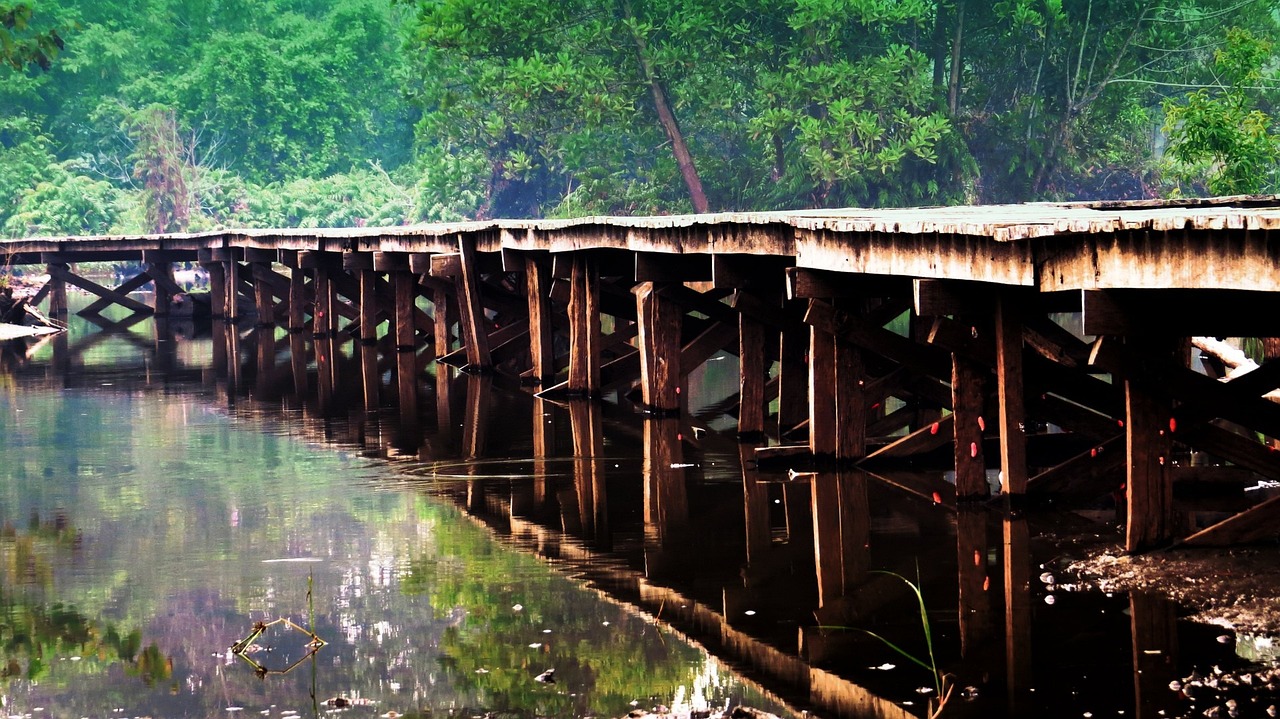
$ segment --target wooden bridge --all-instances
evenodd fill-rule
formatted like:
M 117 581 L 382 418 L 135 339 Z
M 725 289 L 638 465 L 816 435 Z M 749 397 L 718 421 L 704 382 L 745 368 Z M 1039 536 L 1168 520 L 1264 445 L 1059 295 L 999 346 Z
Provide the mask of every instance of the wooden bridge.
M 1192 369 L 1191 336 L 1275 337 L 1280 295 L 1280 198 L 1217 198 L 1176 202 L 1099 203 L 473 222 L 389 228 L 248 230 L 148 236 L 38 238 L 3 242 L 9 265 L 44 265 L 50 279 L 37 296 L 53 314 L 66 313 L 68 284 L 98 296 L 81 314 L 96 316 L 113 303 L 142 316 L 168 316 L 183 290 L 173 279 L 174 262 L 199 262 L 209 273 L 214 321 L 233 325 L 243 317 L 287 329 L 291 348 L 314 342 L 321 384 L 337 382 L 329 361 L 347 340 L 358 343 L 366 402 L 376 406 L 386 360 L 403 414 L 416 413 L 419 382 L 430 360 L 518 379 L 545 398 L 638 391 L 641 405 L 657 416 L 680 412 L 688 373 L 723 351 L 738 356 L 742 386 L 734 402 L 740 435 L 772 440 L 755 451 L 757 460 L 876 467 L 950 452 L 956 479 L 920 489 L 945 504 L 988 500 L 987 466 L 999 467 L 1001 495 L 1013 500 L 1028 494 L 1088 498 L 1117 493 L 1127 503 L 1127 548 L 1138 551 L 1178 541 L 1195 546 L 1253 541 L 1277 535 L 1274 499 L 1203 530 L 1187 526 L 1172 502 L 1175 479 L 1280 478 L 1280 406 L 1263 396 L 1280 386 L 1280 360 L 1224 382 Z M 76 274 L 74 263 L 138 261 L 144 270 L 111 289 Z M 150 282 L 156 287 L 153 306 L 128 295 Z

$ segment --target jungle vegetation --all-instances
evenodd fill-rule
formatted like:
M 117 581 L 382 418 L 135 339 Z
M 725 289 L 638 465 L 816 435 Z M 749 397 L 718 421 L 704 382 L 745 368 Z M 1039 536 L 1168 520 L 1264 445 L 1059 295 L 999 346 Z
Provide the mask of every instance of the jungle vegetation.
M 1271 0 L 543 0 L 0 0 L 0 233 L 6 235 L 178 231 L 226 227 L 383 225 L 458 219 L 1129 198 L 1280 192 L 1280 135 L 1273 120 L 1280 91 L 1280 10 Z

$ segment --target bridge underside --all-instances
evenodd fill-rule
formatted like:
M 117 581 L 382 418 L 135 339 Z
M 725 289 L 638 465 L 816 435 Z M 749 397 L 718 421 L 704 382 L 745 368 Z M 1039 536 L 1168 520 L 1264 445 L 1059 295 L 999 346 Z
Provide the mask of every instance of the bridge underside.
M 49 298 L 51 313 L 65 312 L 67 284 L 98 296 L 81 314 L 96 315 L 113 302 L 138 314 L 168 315 L 183 292 L 173 280 L 173 263 L 197 261 L 209 272 L 212 319 L 233 323 L 243 317 L 288 329 L 290 341 L 315 340 L 323 385 L 337 384 L 336 363 L 322 361 L 347 340 L 359 344 L 367 403 L 379 403 L 379 378 L 390 369 L 403 413 L 416 413 L 417 387 L 430 360 L 518 380 L 545 399 L 625 395 L 656 416 L 680 416 L 689 375 L 712 358 L 737 357 L 741 391 L 726 403 L 743 438 L 761 440 L 751 459 L 796 467 L 857 466 L 872 472 L 944 462 L 955 470 L 954 484 L 922 473 L 903 487 L 951 507 L 991 500 L 987 469 L 999 469 L 999 494 L 1014 500 L 1042 495 L 1084 502 L 1111 494 L 1125 503 L 1130 552 L 1169 544 L 1214 545 L 1254 541 L 1279 535 L 1275 499 L 1252 506 L 1209 528 L 1192 528 L 1174 497 L 1175 484 L 1280 479 L 1280 406 L 1264 396 L 1280 386 L 1280 361 L 1269 355 L 1259 369 L 1223 381 L 1223 366 L 1192 351 L 1192 336 L 1272 337 L 1280 304 L 1280 255 L 1269 228 L 1280 215 L 1242 202 L 1209 209 L 1135 206 L 1141 217 L 1086 208 L 1109 219 L 1104 228 L 1076 218 L 1077 206 L 1056 206 L 1059 218 L 980 224 L 962 211 L 924 227 L 909 224 L 916 215 L 821 216 L 669 219 L 459 225 L 426 231 L 304 232 L 24 242 L 9 248 L 11 263 L 43 263 L 51 277 L 37 299 Z M 110 289 L 84 279 L 71 270 L 77 261 L 138 261 L 145 270 Z M 127 296 L 149 282 L 157 288 L 154 307 Z

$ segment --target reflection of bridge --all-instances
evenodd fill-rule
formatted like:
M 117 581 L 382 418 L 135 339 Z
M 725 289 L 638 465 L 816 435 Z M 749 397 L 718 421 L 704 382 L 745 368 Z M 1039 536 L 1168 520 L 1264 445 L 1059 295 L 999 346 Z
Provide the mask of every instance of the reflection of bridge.
M 981 690 L 973 702 L 953 701 L 948 716 L 1033 716 L 1074 705 L 1064 694 L 1079 687 L 1075 677 L 1055 674 L 1060 665 L 1089 672 L 1090 712 L 1151 716 L 1177 701 L 1167 684 L 1178 675 L 1177 653 L 1215 662 L 1231 653 L 1210 631 L 1191 643 L 1175 624 L 1172 603 L 1135 594 L 1123 612 L 1066 614 L 1073 595 L 1062 594 L 1051 626 L 1031 624 L 1038 598 L 1027 519 L 941 495 L 950 486 L 928 473 L 825 471 L 797 475 L 762 471 L 751 461 L 759 444 L 709 431 L 695 437 L 686 418 L 655 414 L 624 424 L 615 405 L 577 398 L 561 402 L 529 395 L 502 374 L 460 374 L 442 365 L 423 369 L 430 381 L 413 390 L 409 403 L 432 405 L 427 412 L 381 412 L 396 387 L 380 373 L 370 388 L 363 380 L 369 351 L 334 352 L 333 342 L 280 332 L 273 327 L 214 322 L 211 337 L 182 342 L 159 322 L 150 336 L 119 329 L 64 339 L 53 355 L 55 387 L 111 382 L 111 391 L 195 390 L 218 396 L 239 419 L 286 429 L 306 440 L 399 462 L 398 480 L 448 497 L 502 539 L 553 563 L 613 598 L 653 615 L 690 636 L 775 692 L 838 716 L 906 717 L 920 713 L 900 704 L 905 696 L 922 708 L 927 698 L 914 693 L 929 677 L 863 634 L 822 629 L 823 624 L 870 628 L 924 657 L 916 602 L 901 581 L 871 570 L 885 567 L 920 581 L 935 630 L 939 667 Z M 126 366 L 156 369 L 119 373 L 78 361 L 80 342 L 128 332 Z M 1081 628 L 1134 638 L 1132 645 L 1072 641 Z M 710 457 L 727 457 L 733 476 L 705 482 Z M 21 370 L 25 382 L 40 377 L 44 369 L 34 362 Z M 453 458 L 516 458 L 499 466 Z M 887 661 L 900 666 L 893 672 L 867 669 Z M 187 362 L 188 354 L 213 361 Z
M 33 239 L 4 243 L 12 264 L 44 264 L 52 278 L 41 292 L 54 312 L 65 311 L 68 283 L 99 297 L 84 312 L 94 316 L 113 303 L 140 313 L 166 314 L 174 293 L 173 262 L 200 261 L 210 272 L 215 319 L 235 321 L 249 304 L 263 325 L 284 325 L 289 336 L 257 345 L 262 354 L 290 346 L 297 380 L 306 381 L 305 344 L 313 339 L 321 394 L 335 386 L 343 341 L 357 339 L 363 400 L 376 406 L 388 370 L 405 416 L 415 415 L 424 346 L 441 362 L 519 377 L 548 396 L 593 396 L 638 384 L 644 406 L 659 414 L 680 410 L 688 374 L 724 349 L 738 356 L 742 374 L 735 415 L 742 435 L 777 437 L 757 458 L 790 457 L 792 461 L 899 462 L 951 447 L 956 483 L 916 483 L 945 502 L 987 497 L 986 453 L 996 451 L 1005 494 L 1048 493 L 1093 497 L 1124 491 L 1129 548 L 1136 551 L 1183 537 L 1190 544 L 1233 543 L 1275 535 L 1274 501 L 1199 532 L 1189 526 L 1172 501 L 1175 478 L 1254 474 L 1280 479 L 1280 454 L 1233 427 L 1280 438 L 1280 407 L 1261 396 L 1280 384 L 1277 362 L 1222 384 L 1191 370 L 1188 335 L 1268 336 L 1280 286 L 1280 255 L 1272 245 L 1271 228 L 1280 226 L 1280 204 L 1272 199 L 714 215 L 683 217 L 477 222 L 407 228 L 251 230 L 143 237 Z M 115 288 L 103 287 L 72 272 L 72 262 L 141 260 L 146 270 Z M 1190 448 L 1224 459 L 1233 469 L 1189 467 Z M 149 282 L 157 287 L 154 309 L 127 295 Z M 1050 317 L 1077 312 L 1075 334 Z M 1075 443 L 1036 430 L 1048 426 L 1068 430 Z M 233 333 L 223 352 L 238 353 L 239 334 Z

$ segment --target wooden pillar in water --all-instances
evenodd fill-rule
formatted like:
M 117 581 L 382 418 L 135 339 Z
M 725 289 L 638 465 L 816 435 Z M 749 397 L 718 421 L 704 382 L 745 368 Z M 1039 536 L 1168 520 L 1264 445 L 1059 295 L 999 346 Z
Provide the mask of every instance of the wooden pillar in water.
M 1028 476 L 1027 464 L 1022 345 L 1023 335 L 1022 317 L 1017 308 L 1017 299 L 1005 294 L 996 300 L 995 329 L 999 410 L 999 425 L 1001 456 L 1002 488 L 1004 493 L 1010 495 L 1025 495 Z
M 259 249 L 245 249 L 245 259 L 249 262 L 250 276 L 254 292 L 254 298 L 258 319 L 258 326 L 271 326 L 275 324 L 271 269 L 273 261 L 279 256 L 275 251 Z
M 850 344 L 837 340 L 834 345 L 835 383 L 836 441 L 835 452 L 837 461 L 843 463 L 863 458 L 866 454 L 866 432 L 868 416 L 865 386 L 866 375 L 861 350 Z
M 604 473 L 600 458 L 603 454 L 603 429 L 600 404 L 583 398 L 569 401 L 569 411 L 574 448 L 574 482 L 583 536 L 594 541 L 598 546 L 602 543 L 608 546 L 609 534 L 607 515 L 607 498 Z
M 570 332 L 570 356 L 568 393 L 578 396 L 597 396 L 600 390 L 600 345 L 599 274 L 595 263 L 583 255 L 574 255 L 572 267 L 569 306 Z
M 398 401 L 402 423 L 417 416 L 417 350 L 415 311 L 417 293 L 415 276 L 409 271 L 395 271 L 390 274 L 393 287 L 394 299 L 394 320 L 396 363 L 396 384 L 398 391 Z
M 744 520 L 746 535 L 746 549 L 748 565 L 761 559 L 768 551 L 772 543 L 772 533 L 770 521 L 769 485 L 760 480 L 755 461 L 755 445 L 742 442 L 739 446 L 740 463 L 743 479 L 744 501 Z
M 69 266 L 65 263 L 48 263 L 47 269 L 50 276 L 49 315 L 56 318 L 64 318 L 69 314 L 66 280 L 57 276 L 57 270 L 69 272 Z
M 172 263 L 166 259 L 147 262 L 147 272 L 152 278 L 154 290 L 154 314 L 158 317 L 165 317 L 169 315 L 173 300 L 175 284 L 173 267 Z
M 377 295 L 377 289 L 379 278 L 379 273 L 372 269 L 363 268 L 359 270 L 359 335 L 361 344 L 367 346 L 374 345 L 377 341 L 379 309 Z
M 637 300 L 638 336 L 641 359 L 641 378 L 642 400 L 647 410 L 660 414 L 678 412 L 680 405 L 679 387 L 681 374 L 680 359 L 683 310 L 679 306 L 659 293 L 659 284 L 645 281 L 633 289 Z
M 290 275 L 288 305 L 288 328 L 291 333 L 300 333 L 305 329 L 306 313 L 306 272 L 299 267 L 293 267 Z
M 544 262 L 532 255 L 526 255 L 524 259 L 525 265 L 525 287 L 529 316 L 529 331 L 531 378 L 539 385 L 547 385 L 555 376 L 555 360 L 550 298 L 550 281 L 549 270 Z
M 810 327 L 808 378 L 809 448 L 815 459 L 834 459 L 836 444 L 835 352 L 835 340 L 833 335 L 816 327 Z
M 672 565 L 687 556 L 688 548 L 679 546 L 688 534 L 689 512 L 684 469 L 679 467 L 683 462 L 679 420 L 675 418 L 648 417 L 644 424 L 644 514 L 646 574 L 652 577 L 668 571 Z
M 460 326 L 468 363 L 467 369 L 471 371 L 488 371 L 492 366 L 488 334 L 488 325 L 480 297 L 480 278 L 475 265 L 475 256 L 476 252 L 474 239 L 463 235 L 459 240 L 461 269 L 457 282 Z
M 1177 604 L 1166 597 L 1142 591 L 1130 592 L 1130 619 L 1131 625 L 1136 717 L 1140 719 L 1153 719 L 1174 715 L 1181 697 L 1168 689 L 1172 680 L 1179 679 L 1178 650 Z
M 240 316 L 238 301 L 241 267 L 235 256 L 235 251 L 230 249 L 231 257 L 223 263 L 224 267 L 223 274 L 225 283 L 223 296 L 224 300 L 223 315 L 229 322 L 235 322 Z
M 1029 551 L 1029 533 L 1025 518 L 1017 517 L 1006 517 L 1003 522 L 1003 559 L 1004 563 L 1005 625 L 1008 701 L 1010 716 L 1021 716 L 1025 714 L 1032 685 L 1031 596 L 1031 563 Z
M 453 327 L 458 321 L 458 310 L 456 300 L 450 296 L 446 290 L 437 286 L 432 289 L 432 295 L 434 334 L 433 340 L 434 350 L 434 356 L 438 358 L 452 351 Z
M 843 564 L 843 543 L 841 537 L 841 517 L 839 511 L 839 477 L 833 472 L 821 472 L 814 475 L 810 483 L 815 567 L 817 576 L 818 602 L 820 608 L 844 595 Z
M 200 263 L 207 272 L 209 277 L 210 306 L 211 316 L 215 320 L 225 318 L 226 296 L 226 270 L 225 263 L 216 260 L 214 251 L 200 250 Z
M 805 356 L 808 346 L 808 338 L 802 329 L 784 329 L 780 334 L 780 345 L 778 385 L 778 411 L 777 418 L 779 435 L 785 434 L 802 422 L 807 412 L 807 393 L 808 375 L 805 365 Z
M 739 327 L 740 391 L 739 399 L 738 432 L 741 437 L 755 437 L 763 434 L 767 402 L 764 396 L 767 371 L 765 353 L 766 329 L 763 324 L 750 318 L 745 314 L 739 314 Z
M 1142 382 L 1141 378 L 1128 378 L 1124 381 L 1126 414 L 1125 425 L 1128 467 L 1126 486 L 1127 511 L 1126 548 L 1129 552 L 1143 551 L 1166 543 L 1174 537 L 1172 483 L 1170 420 L 1172 407 L 1171 402 Z
M 987 369 L 960 355 L 952 354 L 952 386 L 954 453 L 956 484 L 956 495 L 958 500 L 969 500 L 986 498 L 991 494 L 986 479 L 986 467 L 983 443 L 985 424 L 985 386 Z
M 971 657 L 975 649 L 985 644 L 992 631 L 992 608 L 990 580 L 987 568 L 988 541 L 987 536 L 988 509 L 980 505 L 966 505 L 958 508 L 956 518 L 959 609 L 958 615 L 961 656 L 967 659 Z

